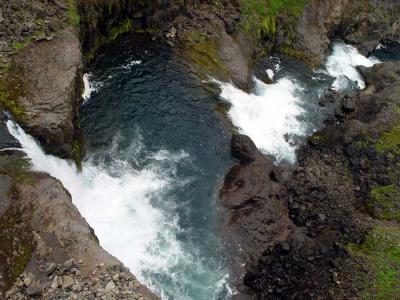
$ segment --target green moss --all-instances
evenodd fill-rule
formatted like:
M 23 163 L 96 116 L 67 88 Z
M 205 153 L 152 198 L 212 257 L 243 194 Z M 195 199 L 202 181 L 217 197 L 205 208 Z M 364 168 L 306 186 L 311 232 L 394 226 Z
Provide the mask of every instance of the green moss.
M 24 270 L 28 262 L 30 261 L 35 245 L 33 241 L 32 230 L 27 224 L 29 216 L 29 211 L 23 212 L 15 205 L 15 201 L 14 200 L 9 209 L 8 209 L 0 220 L 0 262 L 3 267 L 3 276 L 2 280 L 4 284 L 2 287 L 6 290 L 10 287 Z
M 122 34 L 128 32 L 132 27 L 132 22 L 130 19 L 126 19 L 119 24 L 119 25 L 114 27 L 110 29 L 108 35 L 108 39 L 112 41 Z
M 308 142 L 311 146 L 315 146 L 317 147 L 323 144 L 324 144 L 325 140 L 324 136 L 318 133 L 314 133 L 311 137 L 308 138 Z
M 375 145 L 375 149 L 376 149 L 378 153 L 392 152 L 396 155 L 400 155 L 400 124 L 397 124 L 394 126 L 389 130 L 383 133 L 380 138 L 376 141 Z
M 229 73 L 224 64 L 220 60 L 217 54 L 217 45 L 216 41 L 212 39 L 207 36 L 202 35 L 197 32 L 189 32 L 185 38 L 186 42 L 186 49 L 187 55 L 195 64 L 197 66 L 201 68 L 201 71 L 204 71 L 204 76 L 211 74 L 218 75 L 223 78 L 228 77 Z
M 0 86 L 0 105 L 4 108 L 8 110 L 17 120 L 20 120 L 23 116 L 24 113 L 22 108 L 13 97 L 11 97 L 9 92 Z
M 72 150 L 72 156 L 75 162 L 78 169 L 81 170 L 82 166 L 82 163 L 81 158 L 83 153 L 82 149 L 82 145 L 81 141 L 80 141 L 76 139 L 76 140 L 73 141 Z
M 277 27 L 277 18 L 280 13 L 290 16 L 299 17 L 304 7 L 310 0 L 237 0 L 242 11 L 242 17 L 241 25 L 244 30 L 248 32 L 254 32 L 259 37 L 264 34 L 271 36 L 275 35 Z
M 25 159 L 11 156 L 7 157 L 0 162 L 0 174 L 8 176 L 12 178 L 15 183 L 22 183 L 22 182 L 34 185 L 35 183 L 30 173 L 30 162 Z
M 384 300 L 391 299 L 399 299 L 400 291 L 400 229 L 396 227 L 377 227 L 369 232 L 362 244 L 358 245 L 352 244 L 348 247 L 350 254 L 355 257 L 362 258 L 365 262 L 371 274 L 371 278 L 364 278 L 364 288 L 360 294 L 360 299 L 380 299 Z
M 295 49 L 288 45 L 287 45 L 280 48 L 280 52 L 288 56 L 301 60 L 310 66 L 314 66 L 315 64 L 313 60 L 303 52 Z
M 25 46 L 25 44 L 21 42 L 13 42 L 12 47 L 13 49 L 17 51 L 23 49 Z
M 79 27 L 80 23 L 80 15 L 79 15 L 77 7 L 76 2 L 75 0 L 67 0 L 67 6 L 68 12 L 67 10 L 68 20 L 69 24 L 75 26 L 75 27 Z
M 371 202 L 367 205 L 367 209 L 370 214 L 376 218 L 386 220 L 395 220 L 400 222 L 400 192 L 395 185 L 390 185 L 373 188 L 370 193 Z

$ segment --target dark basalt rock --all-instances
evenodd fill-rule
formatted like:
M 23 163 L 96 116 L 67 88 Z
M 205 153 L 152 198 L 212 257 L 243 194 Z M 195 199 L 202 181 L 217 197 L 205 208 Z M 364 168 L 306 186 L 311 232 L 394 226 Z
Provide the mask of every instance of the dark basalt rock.
M 286 236 L 289 234 L 292 223 L 288 216 L 288 210 L 285 204 L 285 192 L 282 183 L 281 170 L 278 168 L 259 151 L 249 137 L 242 135 L 234 134 L 232 138 L 232 156 L 238 159 L 239 163 L 232 168 L 225 177 L 224 187 L 220 190 L 220 198 L 223 205 L 231 210 L 229 221 L 228 229 L 238 242 L 243 250 L 242 254 L 246 263 L 254 263 L 263 250 L 275 244 L 286 240 Z
M 232 155 L 241 161 L 228 174 L 220 196 L 223 204 L 232 209 L 233 216 L 229 225 L 235 234 L 239 235 L 246 265 L 244 284 L 256 293 L 258 299 L 344 299 L 356 298 L 362 288 L 362 280 L 354 280 L 354 276 L 367 277 L 370 271 L 364 264 L 347 252 L 345 244 L 360 242 L 370 229 L 381 222 L 372 218 L 379 218 L 385 208 L 371 199 L 371 188 L 391 185 L 400 186 L 400 175 L 396 167 L 400 164 L 399 156 L 378 152 L 374 141 L 399 122 L 397 108 L 400 104 L 400 63 L 384 63 L 362 71 L 368 85 L 366 90 L 350 95 L 328 94 L 341 108 L 342 115 L 313 136 L 310 143 L 300 147 L 298 151 L 298 166 L 287 169 L 277 168 L 257 151 L 247 137 L 234 136 L 232 140 Z M 273 170 L 278 175 L 275 181 L 267 174 Z

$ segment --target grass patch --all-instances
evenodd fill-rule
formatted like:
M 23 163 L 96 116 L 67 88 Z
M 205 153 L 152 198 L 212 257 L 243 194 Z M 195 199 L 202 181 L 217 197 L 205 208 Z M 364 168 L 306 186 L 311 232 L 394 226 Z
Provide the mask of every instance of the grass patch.
M 380 138 L 376 141 L 375 146 L 376 151 L 379 153 L 392 152 L 397 155 L 400 155 L 400 124 L 398 124 L 394 126 L 389 130 L 383 133 Z
M 4 108 L 8 110 L 14 117 L 16 120 L 20 120 L 23 116 L 23 110 L 15 100 L 12 100 L 8 92 L 4 89 L 0 87 L 0 105 Z
M 255 32 L 258 38 L 265 34 L 271 36 L 275 35 L 277 28 L 277 19 L 279 14 L 282 13 L 289 16 L 299 17 L 304 7 L 310 0 L 238 0 L 239 6 L 241 7 L 243 18 L 241 22 L 241 25 L 244 30 L 248 32 Z
M 369 232 L 362 244 L 358 245 L 354 244 L 349 245 L 348 248 L 351 255 L 361 258 L 365 261 L 372 275 L 372 278 L 365 279 L 365 288 L 360 294 L 360 299 L 380 299 L 384 300 L 391 299 L 399 299 L 400 291 L 400 229 L 395 227 L 376 227 Z
M 395 185 L 390 185 L 373 188 L 370 192 L 370 197 L 372 202 L 367 205 L 367 209 L 370 214 L 374 217 L 379 219 L 388 220 L 395 220 L 400 222 L 400 192 Z
M 25 44 L 21 42 L 13 42 L 12 47 L 14 50 L 18 51 L 24 48 L 25 46 Z
M 79 15 L 77 7 L 76 2 L 75 0 L 67 0 L 67 12 L 68 20 L 69 24 L 75 26 L 75 27 L 79 27 L 80 23 L 80 15 Z

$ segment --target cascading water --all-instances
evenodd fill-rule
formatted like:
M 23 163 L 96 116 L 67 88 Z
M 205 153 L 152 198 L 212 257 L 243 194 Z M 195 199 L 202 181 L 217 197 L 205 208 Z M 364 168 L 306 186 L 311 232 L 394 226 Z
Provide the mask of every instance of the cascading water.
M 7 129 L 18 140 L 32 162 L 34 169 L 44 171 L 61 180 L 72 196 L 74 203 L 95 231 L 103 247 L 122 261 L 137 277 L 165 299 L 229 299 L 234 292 L 229 286 L 229 252 L 218 234 L 221 216 L 216 203 L 216 188 L 232 162 L 229 156 L 229 140 L 222 123 L 214 113 L 220 102 L 213 92 L 205 91 L 197 79 L 191 77 L 186 68 L 173 61 L 168 52 L 154 45 L 147 48 L 130 48 L 138 41 L 123 40 L 99 57 L 91 73 L 84 76 L 85 90 L 83 95 L 82 124 L 87 140 L 87 154 L 84 160 L 82 172 L 78 172 L 73 163 L 44 153 L 35 141 L 12 121 L 7 121 Z M 263 151 L 277 161 L 295 162 L 295 145 L 303 138 L 321 126 L 325 110 L 316 104 L 329 87 L 340 91 L 349 88 L 362 88 L 364 84 L 355 67 L 359 64 L 370 66 L 377 60 L 362 57 L 352 47 L 336 42 L 325 69 L 314 72 L 305 65 L 287 58 L 272 58 L 262 61 L 256 69 L 257 78 L 262 72 L 275 83 L 267 84 L 255 78 L 254 93 L 246 93 L 227 83 L 217 82 L 221 89 L 220 97 L 231 104 L 229 116 L 242 133 L 249 135 Z M 10 146 L 13 142 L 7 142 L 2 147 Z
M 143 282 L 164 299 L 228 299 L 233 292 L 229 285 L 229 255 L 219 234 L 221 221 L 216 198 L 217 188 L 225 173 L 232 163 L 229 152 L 229 140 L 222 122 L 214 112 L 219 100 L 215 93 L 204 90 L 201 83 L 187 72 L 185 66 L 173 62 L 168 51 L 152 44 L 149 48 L 132 48 L 129 38 L 106 50 L 95 63 L 91 75 L 84 75 L 86 97 L 82 111 L 82 124 L 87 140 L 87 152 L 81 173 L 77 172 L 73 163 L 44 153 L 35 141 L 11 121 L 6 122 L 10 133 L 18 140 L 32 162 L 34 169 L 46 172 L 62 181 L 71 194 L 74 203 L 94 230 L 102 246 L 119 259 Z
M 272 57 L 264 61 L 260 67 L 270 80 L 275 79 L 272 84 L 266 84 L 255 77 L 253 91 L 249 94 L 237 88 L 232 84 L 217 82 L 221 90 L 220 97 L 230 104 L 229 115 L 233 123 L 241 133 L 250 136 L 259 149 L 278 163 L 285 161 L 293 164 L 296 159 L 296 146 L 299 142 L 322 126 L 325 113 L 318 104 L 318 100 L 324 95 L 329 88 L 339 92 L 349 89 L 362 89 L 366 86 L 355 66 L 363 66 L 370 67 L 380 61 L 374 57 L 368 58 L 363 56 L 353 47 L 338 41 L 333 44 L 332 53 L 327 60 L 325 70 L 310 71 L 307 66 L 289 58 L 282 58 Z
M 328 58 L 325 65 L 327 71 L 329 75 L 335 78 L 332 88 L 337 91 L 341 91 L 347 89 L 351 84 L 355 84 L 358 89 L 365 89 L 365 84 L 363 79 L 356 67 L 358 66 L 371 67 L 375 64 L 380 62 L 377 58 L 373 57 L 368 58 L 360 54 L 354 46 L 347 45 L 340 41 L 334 42 L 332 53 Z

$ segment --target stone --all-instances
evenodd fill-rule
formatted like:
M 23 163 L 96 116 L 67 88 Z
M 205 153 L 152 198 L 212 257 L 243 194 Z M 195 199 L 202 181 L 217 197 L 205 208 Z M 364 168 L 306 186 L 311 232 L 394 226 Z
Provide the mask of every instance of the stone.
M 176 28 L 174 27 L 172 27 L 170 31 L 165 35 L 167 39 L 175 39 L 177 32 Z
M 285 241 L 280 243 L 280 248 L 282 252 L 283 253 L 285 253 L 286 254 L 290 252 L 291 248 L 289 243 Z
M 115 289 L 116 287 L 113 281 L 109 281 L 106 286 L 105 289 L 106 292 L 109 292 Z
M 352 98 L 346 97 L 343 101 L 342 107 L 345 112 L 354 112 L 355 110 L 355 98 Z
M 173 48 L 175 45 L 172 41 L 168 40 L 167 39 L 166 43 L 169 47 Z
M 26 287 L 29 287 L 32 283 L 33 282 L 32 277 L 28 276 L 26 277 L 25 277 L 23 282 Z
M 60 277 L 56 275 L 53 280 L 51 286 L 52 289 L 57 289 L 60 285 L 60 279 L 61 279 Z
M 49 276 L 56 270 L 57 266 L 55 263 L 50 263 L 45 270 L 45 274 L 48 276 Z
M 120 276 L 117 272 L 116 275 L 115 273 L 112 277 L 112 280 L 115 282 L 119 280 Z
M 55 5 L 61 9 L 66 10 L 67 10 L 67 8 L 62 1 L 56 0 L 53 1 Z
M 40 283 L 36 282 L 28 287 L 26 291 L 29 297 L 30 296 L 34 297 L 38 296 L 41 296 L 42 294 L 43 287 L 42 286 Z
M 65 269 L 68 270 L 72 267 L 73 263 L 71 260 L 69 260 L 65 262 L 64 265 Z
M 63 276 L 62 281 L 62 289 L 67 289 L 72 287 L 74 283 L 74 281 L 72 277 L 68 275 L 64 275 L 66 276 Z

